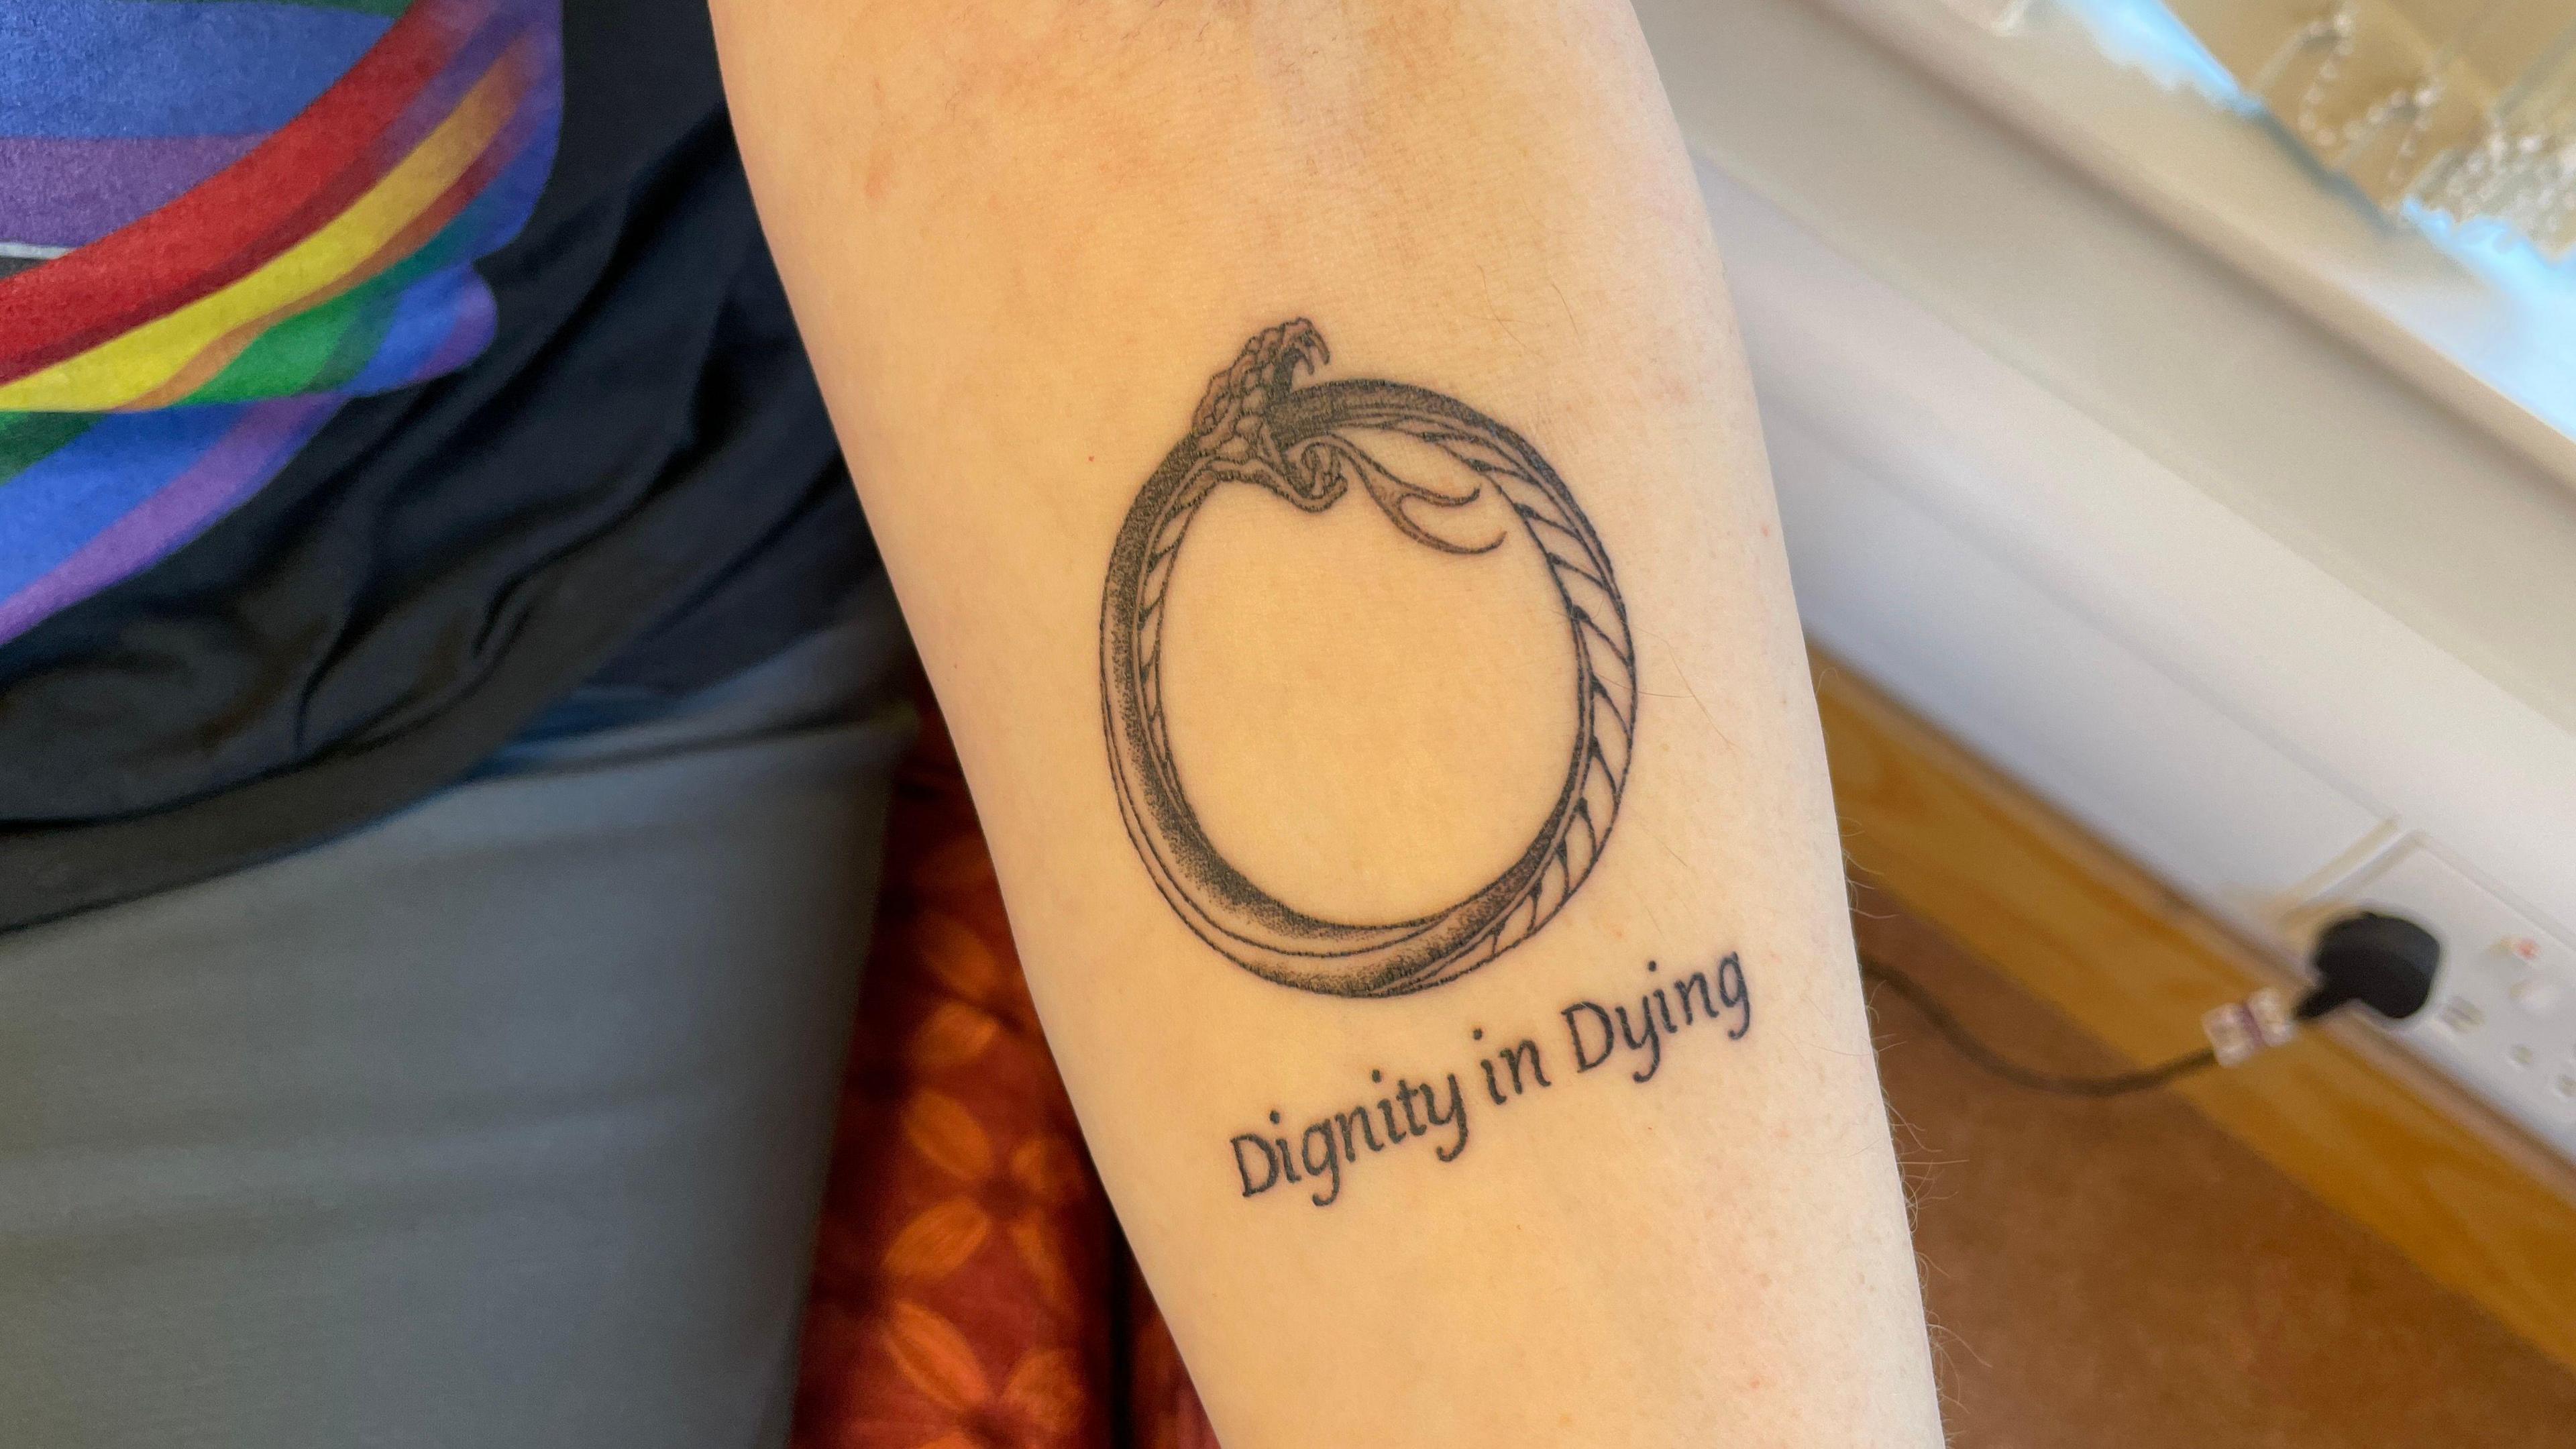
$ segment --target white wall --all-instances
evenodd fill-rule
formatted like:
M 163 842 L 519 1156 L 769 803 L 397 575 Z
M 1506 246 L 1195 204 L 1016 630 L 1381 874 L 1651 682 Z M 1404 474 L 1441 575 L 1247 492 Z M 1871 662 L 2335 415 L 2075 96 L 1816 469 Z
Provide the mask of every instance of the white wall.
M 2576 972 L 2565 923 L 2576 919 L 2576 489 L 1869 41 L 1798 0 L 1649 0 L 1640 6 L 1693 149 L 1735 292 L 1773 458 L 1802 609 L 1814 636 L 1895 694 L 2219 915 L 2293 960 L 2318 908 L 2375 891 L 2455 937 L 2445 984 L 2501 1004 L 2531 970 Z M 2561 1055 L 2576 1069 L 2576 1005 L 2434 1037 L 2412 1028 L 2418 1049 L 2575 1153 L 2576 1099 L 2551 1095 Z M 2548 946 L 2500 956 L 2503 934 Z M 2284 158 L 2284 184 L 2312 185 Z

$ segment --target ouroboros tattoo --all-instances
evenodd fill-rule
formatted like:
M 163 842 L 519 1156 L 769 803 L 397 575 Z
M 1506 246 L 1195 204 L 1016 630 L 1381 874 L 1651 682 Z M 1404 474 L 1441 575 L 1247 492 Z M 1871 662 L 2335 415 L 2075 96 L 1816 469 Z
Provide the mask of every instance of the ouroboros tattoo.
M 1627 616 L 1604 548 L 1570 491 L 1541 454 L 1511 430 L 1446 395 L 1384 380 L 1296 381 L 1329 360 L 1320 332 L 1302 318 L 1262 332 L 1211 382 L 1188 431 L 1141 488 L 1114 543 L 1104 594 L 1102 654 L 1104 729 L 1123 822 L 1146 869 L 1173 910 L 1211 947 L 1253 973 L 1286 986 L 1350 997 L 1388 997 L 1437 986 L 1488 963 L 1537 933 L 1578 889 L 1605 849 L 1624 789 L 1636 718 L 1635 663 Z M 1329 509 L 1356 481 L 1404 537 L 1447 553 L 1485 553 L 1509 536 L 1468 548 L 1424 529 L 1407 508 L 1460 509 L 1493 487 L 1544 557 L 1574 643 L 1577 730 L 1561 791 L 1543 827 L 1522 854 L 1488 884 L 1447 908 L 1415 919 L 1376 925 L 1324 921 L 1279 901 L 1243 875 L 1211 843 L 1187 799 L 1175 766 L 1162 699 L 1161 645 L 1172 569 L 1197 510 L 1221 484 L 1261 486 L 1308 513 Z M 1445 452 L 1482 481 L 1461 494 L 1400 479 L 1367 451 L 1361 437 L 1372 432 L 1406 436 Z

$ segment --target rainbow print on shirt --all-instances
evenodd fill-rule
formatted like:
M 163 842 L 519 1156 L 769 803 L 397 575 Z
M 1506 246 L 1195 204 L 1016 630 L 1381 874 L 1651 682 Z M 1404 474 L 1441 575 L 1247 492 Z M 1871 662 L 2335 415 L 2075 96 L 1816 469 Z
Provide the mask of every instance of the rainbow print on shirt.
M 456 369 L 493 337 L 494 299 L 472 265 L 523 227 L 549 170 L 561 109 L 560 23 L 556 0 L 0 0 L 0 643 L 168 555 L 267 483 L 350 397 L 402 387 Z

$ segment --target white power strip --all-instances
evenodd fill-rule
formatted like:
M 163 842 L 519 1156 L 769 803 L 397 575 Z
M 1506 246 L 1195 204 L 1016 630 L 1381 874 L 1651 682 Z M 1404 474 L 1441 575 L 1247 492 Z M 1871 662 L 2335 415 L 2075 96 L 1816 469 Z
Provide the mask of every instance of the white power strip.
M 2576 1158 L 2576 948 L 2474 881 L 2423 841 L 2411 841 L 2349 885 L 2336 888 L 2319 904 L 2337 911 L 2358 906 L 2406 916 L 2429 928 L 2444 945 L 2442 964 L 2428 1009 L 2395 1032 L 2404 1044 L 2474 1089 L 2571 1158 Z

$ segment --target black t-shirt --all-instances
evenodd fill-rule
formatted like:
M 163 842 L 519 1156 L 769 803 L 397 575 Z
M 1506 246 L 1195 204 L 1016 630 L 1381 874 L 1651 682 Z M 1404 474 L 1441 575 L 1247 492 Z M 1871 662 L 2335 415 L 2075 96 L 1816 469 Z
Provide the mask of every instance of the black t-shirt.
M 350 403 L 251 501 L 156 566 L 57 615 L 0 649 L 0 931 L 248 865 L 396 809 L 464 773 L 575 684 L 596 679 L 680 692 L 755 662 L 831 616 L 875 567 L 860 515 L 756 220 L 722 106 L 704 0 L 566 0 L 563 26 L 565 107 L 555 164 L 536 212 L 518 239 L 480 264 L 499 306 L 497 338 L 473 364 L 436 381 Z

